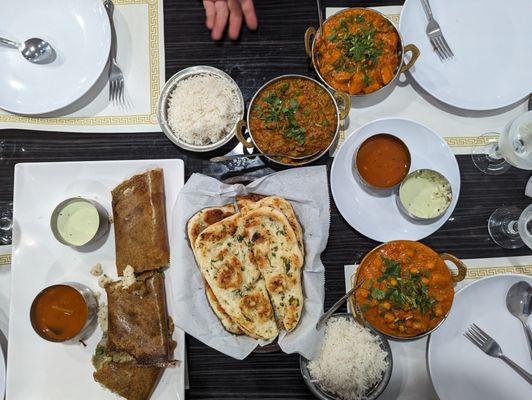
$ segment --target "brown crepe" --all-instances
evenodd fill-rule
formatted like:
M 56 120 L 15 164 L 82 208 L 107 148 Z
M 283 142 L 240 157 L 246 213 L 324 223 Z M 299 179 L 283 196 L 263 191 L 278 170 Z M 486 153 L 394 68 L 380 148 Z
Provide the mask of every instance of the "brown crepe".
M 127 265 L 131 265 L 136 273 L 157 269 L 169 265 L 169 251 L 165 213 L 164 177 L 162 169 L 152 169 L 143 174 L 137 175 L 122 183 L 112 190 L 112 202 L 115 232 L 116 258 L 117 272 L 120 277 Z
M 163 368 L 157 367 L 152 367 L 140 366 L 135 362 L 112 362 L 105 363 L 97 370 L 92 374 L 95 380 L 106 387 L 110 390 L 129 400 L 148 400 L 157 382 L 159 376 Z
M 107 352 L 124 352 L 132 356 L 141 365 L 167 365 L 170 360 L 170 355 L 173 348 L 169 333 L 169 319 L 167 315 L 164 276 L 163 272 L 148 272 L 138 276 L 135 283 L 128 288 L 124 290 L 120 281 L 112 283 L 106 286 L 108 302 L 108 335 Z

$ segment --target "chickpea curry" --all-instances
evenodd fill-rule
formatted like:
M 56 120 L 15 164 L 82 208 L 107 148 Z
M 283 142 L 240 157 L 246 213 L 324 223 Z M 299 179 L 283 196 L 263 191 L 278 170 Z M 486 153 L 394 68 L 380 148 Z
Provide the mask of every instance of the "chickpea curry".
M 293 77 L 286 77 L 273 82 L 264 88 L 256 97 L 250 111 L 250 124 L 249 129 L 255 143 L 261 152 L 284 154 L 294 157 L 298 157 L 322 152 L 329 147 L 334 138 L 337 128 L 337 109 L 331 96 L 325 89 L 315 82 L 309 79 Z M 283 162 L 290 163 L 290 158 L 283 158 Z
M 401 56 L 401 42 L 396 29 L 393 24 L 380 14 L 372 10 L 362 9 L 348 9 L 333 16 L 326 21 L 323 26 L 323 34 L 316 38 L 316 51 L 318 70 L 322 77 L 332 88 L 354 95 L 371 93 L 386 85 L 393 80 L 399 67 Z
M 451 274 L 444 261 L 431 249 L 420 243 L 408 241 L 392 241 L 379 248 L 363 262 L 358 271 L 357 280 L 365 278 L 365 282 L 355 295 L 357 303 L 365 318 L 374 328 L 385 334 L 397 337 L 407 338 L 417 336 L 433 329 L 443 320 L 450 310 L 454 295 L 453 281 Z

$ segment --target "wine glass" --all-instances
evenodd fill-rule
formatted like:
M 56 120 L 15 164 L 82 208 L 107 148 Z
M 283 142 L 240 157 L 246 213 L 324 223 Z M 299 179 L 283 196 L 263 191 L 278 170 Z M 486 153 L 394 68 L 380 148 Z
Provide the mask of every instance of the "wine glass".
M 488 223 L 488 230 L 491 237 L 499 246 L 508 249 L 515 249 L 526 245 L 532 250 L 532 204 L 522 210 L 515 206 L 501 207 L 494 211 L 490 217 Z
M 496 175 L 504 173 L 512 166 L 522 169 L 528 170 L 532 170 L 532 111 L 527 111 L 508 123 L 501 134 L 492 132 L 483 134 L 479 138 L 478 142 L 482 144 L 472 146 L 472 159 L 477 168 L 481 171 L 487 174 Z
M 7 203 L 0 202 L 0 245 L 6 245 L 11 244 L 12 238 L 13 212 L 13 206 L 11 202 Z

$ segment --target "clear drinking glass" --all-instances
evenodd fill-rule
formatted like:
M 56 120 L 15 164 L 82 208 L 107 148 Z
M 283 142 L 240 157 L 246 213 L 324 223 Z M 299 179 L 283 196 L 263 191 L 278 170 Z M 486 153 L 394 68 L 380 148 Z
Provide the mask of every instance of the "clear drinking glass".
M 5 202 L 0 202 L 0 245 L 7 245 L 11 244 L 12 240 L 13 213 L 13 205 L 10 201 L 9 203 Z
M 515 249 L 526 245 L 532 250 L 532 203 L 522 211 L 518 207 L 512 206 L 498 208 L 490 217 L 488 223 L 488 230 L 491 237 L 499 246 L 508 249 Z
M 512 166 L 526 170 L 532 170 L 532 111 L 527 111 L 508 123 L 501 134 L 495 133 L 488 133 L 484 134 L 479 137 L 479 144 L 472 147 L 472 160 L 479 170 L 487 174 L 495 175 L 504 173 Z

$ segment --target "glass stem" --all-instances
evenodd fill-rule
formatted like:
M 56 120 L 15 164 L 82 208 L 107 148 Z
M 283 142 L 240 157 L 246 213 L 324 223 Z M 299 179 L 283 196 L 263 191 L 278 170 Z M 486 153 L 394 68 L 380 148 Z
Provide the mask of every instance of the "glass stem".
M 488 154 L 488 157 L 494 160 L 499 160 L 503 158 L 503 157 L 500 151 L 499 145 L 500 144 L 496 143 L 492 145 Z
M 506 228 L 504 230 L 507 235 L 512 237 L 517 236 L 519 236 L 518 227 L 518 221 L 516 220 L 512 220 L 503 226 Z

